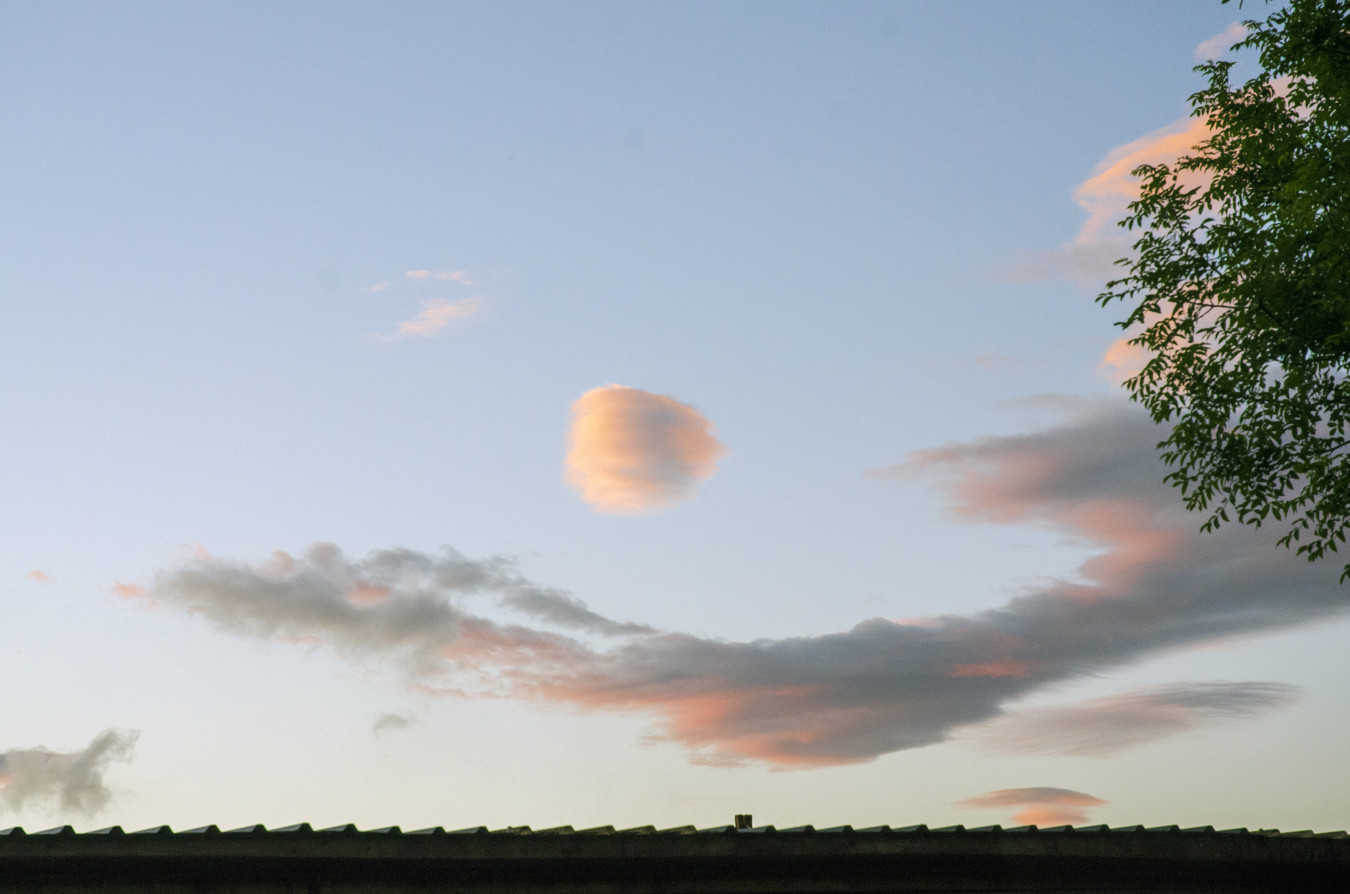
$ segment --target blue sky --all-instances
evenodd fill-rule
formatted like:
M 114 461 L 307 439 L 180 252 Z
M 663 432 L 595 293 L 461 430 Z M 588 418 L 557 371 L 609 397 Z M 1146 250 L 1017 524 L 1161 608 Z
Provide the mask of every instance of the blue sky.
M 1116 245 L 1091 213 L 1120 211 L 1112 159 L 1146 157 L 1183 128 L 1198 47 L 1253 10 L 1209 3 L 1000 4 L 8 4 L 0 12 L 0 288 L 0 457 L 0 600 L 0 755 L 0 825 L 487 824 L 722 824 L 738 811 L 775 824 L 1013 823 L 1012 801 L 961 803 L 990 791 L 1068 789 L 1104 803 L 1027 801 L 1099 822 L 1335 829 L 1350 825 L 1338 743 L 1350 732 L 1344 596 L 1334 566 L 1309 567 L 1247 531 L 1201 541 L 1153 479 L 1146 442 L 1102 359 L 1119 333 L 1093 299 Z M 1074 639 L 1086 600 L 1130 607 L 1111 654 Z M 40 752 L 51 767 L 88 755 L 96 776 L 28 781 L 19 768 Z M 621 453 L 641 466 L 606 478 Z M 618 634 L 595 618 L 652 628 Z M 605 479 L 611 504 L 584 489 Z

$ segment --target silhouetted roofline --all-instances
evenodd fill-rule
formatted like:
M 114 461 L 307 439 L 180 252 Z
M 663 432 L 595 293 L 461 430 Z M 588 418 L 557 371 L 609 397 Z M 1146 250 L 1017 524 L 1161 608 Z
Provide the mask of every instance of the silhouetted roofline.
M 118 826 L 78 833 L 70 825 L 28 833 L 21 828 L 0 830 L 0 878 L 7 883 L 64 884 L 63 890 L 95 890 L 102 884 L 137 884 L 141 890 L 220 890 L 247 882 L 260 891 L 283 890 L 288 885 L 357 882 L 381 891 L 426 891 L 449 884 L 461 892 L 548 892 L 579 889 L 594 892 L 809 892 L 1027 889 L 1041 891 L 1350 890 L 1350 839 L 1344 831 L 1329 832 L 1128 826 L 966 827 L 755 827 L 738 830 L 733 826 L 617 829 L 607 826 L 578 830 L 566 826 L 535 830 L 528 827 L 402 830 L 396 826 L 363 831 L 350 824 L 321 829 L 302 823 L 268 830 L 259 824 L 226 831 L 212 825 L 176 832 L 164 825 L 127 833 Z

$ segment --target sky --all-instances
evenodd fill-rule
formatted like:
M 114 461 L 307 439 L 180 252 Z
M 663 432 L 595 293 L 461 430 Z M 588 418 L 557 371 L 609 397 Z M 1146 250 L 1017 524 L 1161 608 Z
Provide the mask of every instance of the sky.
M 738 812 L 775 826 L 1134 824 L 1331 830 L 1349 827 L 1350 599 L 1334 562 L 1312 565 L 1274 545 L 1279 531 L 1226 528 L 1206 536 L 1162 478 L 1155 428 L 1119 387 L 1140 360 L 1094 298 L 1129 245 L 1117 229 L 1139 163 L 1171 160 L 1205 134 L 1187 115 L 1197 61 L 1225 54 L 1259 6 L 1133 1 L 1092 3 L 4 3 L 0 15 L 0 607 L 0 828 L 289 825 L 382 827 L 724 825 Z

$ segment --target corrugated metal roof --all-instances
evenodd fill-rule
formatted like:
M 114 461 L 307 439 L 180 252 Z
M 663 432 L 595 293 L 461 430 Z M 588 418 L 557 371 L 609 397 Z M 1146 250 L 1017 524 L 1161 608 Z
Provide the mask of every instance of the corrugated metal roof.
M 709 835 L 714 834 L 833 835 L 842 834 L 911 836 L 958 833 L 971 835 L 1004 834 L 1178 833 L 1182 834 L 1231 835 L 1295 838 L 1344 839 L 1350 836 L 1345 830 L 1321 832 L 1239 828 L 1220 829 L 1210 826 L 1182 828 L 1176 825 L 1145 827 L 1141 825 L 1114 826 L 1100 825 L 1039 827 L 1034 825 L 1010 827 L 995 825 L 968 828 L 962 825 L 930 828 L 926 825 L 855 827 L 847 825 L 817 829 L 809 825 L 781 829 L 768 825 L 739 830 L 733 825 L 714 826 L 700 829 L 690 825 L 659 829 L 649 825 L 617 830 L 613 825 L 578 829 L 568 825 L 534 830 L 528 826 L 510 826 L 493 830 L 483 826 L 449 829 L 438 826 L 405 831 L 397 826 L 360 830 L 353 823 L 315 829 L 308 822 L 269 829 L 260 823 L 227 830 L 211 825 L 178 831 L 163 825 L 128 832 L 119 825 L 81 832 L 67 825 L 30 832 L 21 827 L 0 828 L 0 836 L 165 836 L 273 836 L 322 835 L 401 836 L 478 835 L 511 836 Z
M 267 828 L 259 823 L 226 830 L 211 825 L 176 831 L 165 824 L 128 832 L 117 825 L 78 833 L 69 825 L 29 832 L 20 827 L 0 830 L 0 888 L 62 892 L 135 889 L 150 894 L 223 894 L 245 889 L 263 894 L 309 890 L 379 891 L 383 894 L 427 894 L 452 889 L 463 894 L 560 894 L 581 890 L 597 894 L 894 894 L 898 892 L 1034 890 L 1044 892 L 1268 892 L 1350 892 L 1350 839 L 1344 831 L 1329 832 L 1130 826 L 993 826 L 751 827 L 741 825 L 654 827 L 532 828 L 528 826 L 402 829 L 395 826 L 361 830 L 351 823 L 321 828 L 305 823 Z

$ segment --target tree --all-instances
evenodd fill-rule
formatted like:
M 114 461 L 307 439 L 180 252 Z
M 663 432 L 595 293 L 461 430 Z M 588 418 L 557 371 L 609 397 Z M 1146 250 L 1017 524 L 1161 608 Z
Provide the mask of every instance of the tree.
M 1132 257 L 1119 261 L 1127 275 L 1108 283 L 1098 303 L 1125 302 L 1133 308 L 1120 325 L 1138 333 L 1130 342 L 1146 349 L 1149 362 L 1125 386 L 1159 423 L 1171 423 L 1170 434 L 1160 444 L 1169 482 L 1181 488 L 1188 508 L 1209 513 L 1201 528 L 1209 531 L 1233 520 L 1258 526 L 1269 520 L 1289 526 L 1280 543 L 1315 561 L 1345 543 L 1350 522 L 1350 0 L 1293 0 L 1262 22 L 1247 21 L 1247 36 L 1234 48 L 1257 49 L 1263 73 L 1241 85 L 1230 86 L 1231 61 L 1213 61 L 1197 66 L 1209 85 L 1190 98 L 1192 115 L 1204 117 L 1211 135 L 1172 165 L 1147 165 L 1134 170 L 1142 189 L 1121 226 L 1141 232 Z

